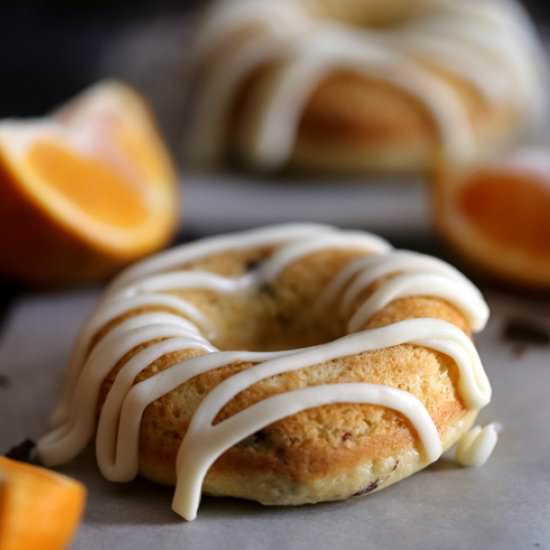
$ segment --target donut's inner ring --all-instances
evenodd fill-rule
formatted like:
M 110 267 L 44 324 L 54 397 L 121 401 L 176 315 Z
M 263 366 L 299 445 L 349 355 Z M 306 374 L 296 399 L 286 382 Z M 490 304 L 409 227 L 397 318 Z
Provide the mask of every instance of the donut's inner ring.
M 293 349 L 326 343 L 345 335 L 349 314 L 344 314 L 336 303 L 319 304 L 319 298 L 329 283 L 341 269 L 351 261 L 365 255 L 364 251 L 339 250 L 319 251 L 289 265 L 272 281 L 264 281 L 261 275 L 262 261 L 273 252 L 269 247 L 241 253 L 232 252 L 216 255 L 192 265 L 192 269 L 207 269 L 212 272 L 238 280 L 248 276 L 252 280 L 243 290 L 226 293 L 200 289 L 176 290 L 174 294 L 197 307 L 211 322 L 215 329 L 209 340 L 218 350 L 276 351 Z

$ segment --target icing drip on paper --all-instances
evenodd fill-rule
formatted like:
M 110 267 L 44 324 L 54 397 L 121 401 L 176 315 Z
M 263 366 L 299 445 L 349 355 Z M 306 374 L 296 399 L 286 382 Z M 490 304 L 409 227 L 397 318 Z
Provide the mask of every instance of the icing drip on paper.
M 456 448 L 456 461 L 465 466 L 476 467 L 482 466 L 490 457 L 498 441 L 498 430 L 496 424 L 490 424 L 484 427 L 476 426 L 464 435 L 459 441 Z

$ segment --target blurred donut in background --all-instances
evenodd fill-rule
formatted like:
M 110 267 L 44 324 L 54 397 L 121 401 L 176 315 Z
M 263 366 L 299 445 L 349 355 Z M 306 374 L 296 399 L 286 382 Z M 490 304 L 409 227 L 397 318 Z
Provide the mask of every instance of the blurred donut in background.
M 538 148 L 523 148 L 503 157 L 474 166 L 451 167 L 447 165 L 438 171 L 433 183 L 434 215 L 437 229 L 454 250 L 472 266 L 484 274 L 508 283 L 535 289 L 550 290 L 550 150 Z
M 315 16 L 358 27 L 369 26 L 376 27 L 386 25 L 397 24 L 407 18 L 422 14 L 428 8 L 436 4 L 439 0 L 386 0 L 297 0 Z
M 100 83 L 87 90 L 48 116 L 36 119 L 0 121 L 0 277 L 31 286 L 59 286 L 91 282 L 106 277 L 124 265 L 158 249 L 169 241 L 176 226 L 178 214 L 176 175 L 166 148 L 159 135 L 147 106 L 139 94 L 121 83 L 111 81 Z
M 474 160 L 517 138 L 522 131 L 533 132 L 545 117 L 542 53 L 530 21 L 519 5 L 507 0 L 398 2 L 313 0 L 281 0 L 273 3 L 255 0 L 218 0 L 205 14 L 195 45 L 194 129 L 190 141 L 190 157 L 199 164 L 212 166 L 229 156 L 256 168 L 274 172 L 288 167 L 324 173 L 422 172 L 443 156 L 460 162 Z

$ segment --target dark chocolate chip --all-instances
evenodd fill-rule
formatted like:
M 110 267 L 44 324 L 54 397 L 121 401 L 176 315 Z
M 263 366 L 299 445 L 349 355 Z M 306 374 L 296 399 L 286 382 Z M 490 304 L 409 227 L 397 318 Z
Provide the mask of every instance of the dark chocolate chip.
M 372 482 L 365 488 L 353 494 L 352 496 L 360 496 L 365 495 L 377 489 L 380 481 L 380 479 L 377 479 Z
M 10 387 L 11 385 L 11 381 L 7 376 L 0 374 L 0 389 L 6 389 Z
M 541 347 L 550 345 L 550 333 L 548 329 L 545 325 L 532 320 L 517 318 L 512 318 L 507 320 L 503 328 L 502 335 L 502 339 L 507 342 L 513 344 L 513 351 L 514 355 L 519 356 L 523 354 L 530 346 L 536 346 Z
M 263 430 L 259 430 L 239 443 L 239 447 L 248 447 L 266 443 L 269 439 L 269 434 Z
M 523 356 L 526 352 L 528 348 L 528 346 L 524 344 L 516 344 L 512 346 L 512 353 L 514 357 L 519 358 Z
M 36 445 L 34 441 L 28 438 L 11 448 L 5 455 L 8 458 L 24 462 L 32 462 L 34 451 Z
M 261 261 L 257 259 L 251 259 L 245 263 L 245 269 L 248 273 L 249 272 L 255 271 L 261 263 Z
M 289 456 L 285 447 L 276 447 L 274 451 L 276 457 L 281 463 L 285 465 L 289 463 Z
M 291 319 L 288 314 L 285 314 L 284 312 L 280 312 L 276 314 L 276 319 L 280 325 L 284 326 L 288 325 L 291 321 Z
M 265 282 L 261 284 L 259 288 L 260 292 L 274 298 L 276 295 L 275 288 L 270 284 Z
M 347 441 L 351 439 L 352 437 L 352 436 L 351 432 L 345 432 L 342 436 L 342 441 Z
M 255 443 L 261 443 L 266 441 L 270 438 L 269 437 L 268 433 L 263 430 L 258 430 L 258 431 L 254 433 L 251 437 L 252 437 Z

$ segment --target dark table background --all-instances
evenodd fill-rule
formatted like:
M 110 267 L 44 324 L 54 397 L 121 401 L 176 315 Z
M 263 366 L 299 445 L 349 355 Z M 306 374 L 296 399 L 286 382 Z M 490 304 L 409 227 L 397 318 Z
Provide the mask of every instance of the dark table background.
M 119 1 L 96 0 L 3 0 L 0 4 L 0 117 L 39 115 L 103 76 L 125 76 L 122 63 L 109 64 L 109 58 L 117 55 L 121 37 L 140 29 L 158 27 L 160 41 L 164 40 L 162 28 L 172 29 L 188 15 L 208 3 L 200 0 L 126 0 Z M 550 3 L 545 0 L 524 0 L 525 5 L 539 28 L 543 29 L 550 24 Z M 185 39 L 177 45 L 184 48 L 189 45 Z M 132 64 L 140 61 L 132 59 Z
M 192 17 L 209 3 L 204 0 L 1 0 L 0 5 L 0 118 L 40 116 L 73 95 L 102 78 L 111 77 L 120 78 L 134 85 L 151 100 L 165 135 L 176 157 L 181 152 L 182 134 L 185 130 L 184 90 L 186 81 L 185 66 L 193 36 Z M 402 235 L 386 235 L 398 246 L 418 249 L 443 256 L 447 254 L 432 234 L 407 231 Z M 521 0 L 533 19 L 541 35 L 545 38 L 550 31 L 550 2 L 543 0 Z M 0 317 L 5 304 L 12 302 L 13 287 L 0 280 Z M 187 223 L 176 238 L 177 242 L 188 241 L 204 234 Z M 233 228 L 215 228 L 219 231 Z

